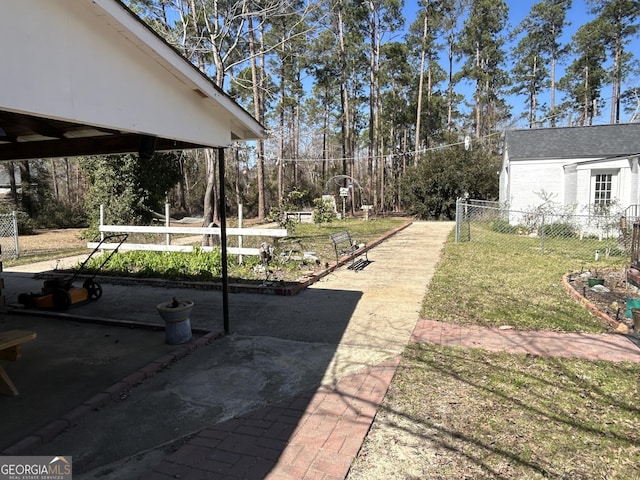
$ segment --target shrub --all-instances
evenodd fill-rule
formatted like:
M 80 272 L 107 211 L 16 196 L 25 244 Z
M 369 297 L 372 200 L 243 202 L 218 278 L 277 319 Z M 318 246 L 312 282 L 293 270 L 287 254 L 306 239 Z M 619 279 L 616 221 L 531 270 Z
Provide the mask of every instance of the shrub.
M 16 215 L 16 221 L 19 234 L 26 235 L 33 234 L 35 229 L 37 228 L 36 223 L 28 214 L 22 211 L 16 209 L 13 204 L 0 204 L 0 214 L 7 215 L 5 214 L 10 214 L 15 211 Z
M 568 223 L 561 222 L 552 223 L 543 225 L 539 231 L 539 235 L 543 235 L 547 237 L 564 238 L 571 238 L 576 236 L 576 229 L 572 224 Z
M 519 227 L 512 225 L 506 220 L 497 220 L 491 223 L 491 230 L 495 232 L 501 233 L 514 234 L 519 231 Z
M 315 198 L 314 201 L 314 222 L 320 224 L 325 223 L 329 223 L 336 219 L 336 214 L 330 201 L 322 198 Z
M 87 227 L 88 221 L 83 206 L 64 203 L 51 198 L 43 204 L 39 210 L 35 221 L 39 228 L 82 228 Z

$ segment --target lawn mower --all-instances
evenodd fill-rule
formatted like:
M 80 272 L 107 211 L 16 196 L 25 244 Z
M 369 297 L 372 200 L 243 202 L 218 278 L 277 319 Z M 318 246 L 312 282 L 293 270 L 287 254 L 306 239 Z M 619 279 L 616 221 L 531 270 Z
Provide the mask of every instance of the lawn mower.
M 64 311 L 73 306 L 97 300 L 102 297 L 102 288 L 95 278 L 104 266 L 117 251 L 127 238 L 128 234 L 115 234 L 104 237 L 71 277 L 46 279 L 40 293 L 23 293 L 18 296 L 18 302 L 28 308 L 50 309 Z M 85 268 L 90 259 L 101 249 L 102 244 L 108 241 L 112 241 L 119 244 L 106 257 L 90 278 L 84 280 L 81 287 L 75 287 L 74 283 L 80 275 L 85 274 Z

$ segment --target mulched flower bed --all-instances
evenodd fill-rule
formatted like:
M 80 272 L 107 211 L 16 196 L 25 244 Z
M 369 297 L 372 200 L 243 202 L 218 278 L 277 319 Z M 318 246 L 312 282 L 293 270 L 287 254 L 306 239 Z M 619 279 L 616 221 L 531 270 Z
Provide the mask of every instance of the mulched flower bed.
M 587 280 L 591 276 L 590 272 L 575 272 L 568 274 L 566 278 L 569 284 L 580 296 L 585 298 L 589 302 L 600 312 L 614 321 L 626 326 L 629 334 L 640 337 L 640 332 L 634 332 L 633 327 L 633 318 L 626 318 L 626 306 L 628 299 L 636 299 L 640 300 L 640 289 L 628 282 L 625 268 L 620 268 L 599 271 L 599 277 L 604 278 L 604 289 L 599 286 L 590 287 Z

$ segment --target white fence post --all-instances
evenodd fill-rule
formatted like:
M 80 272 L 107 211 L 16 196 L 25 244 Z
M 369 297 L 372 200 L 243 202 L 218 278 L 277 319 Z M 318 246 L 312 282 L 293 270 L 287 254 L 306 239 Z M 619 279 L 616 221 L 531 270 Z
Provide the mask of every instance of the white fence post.
M 240 202 L 240 204 L 238 204 L 238 228 L 242 229 L 243 227 L 243 206 Z M 243 236 L 239 234 L 238 239 L 238 246 L 241 250 L 243 246 Z M 241 266 L 243 263 L 243 256 L 241 253 L 238 257 L 238 261 Z
M 455 241 L 457 244 L 460 240 L 460 229 L 462 220 L 461 215 L 461 206 L 462 198 L 458 197 L 456 201 L 455 235 Z
M 101 228 L 104 224 L 104 204 L 102 204 L 100 205 L 99 214 L 99 224 Z M 101 242 L 102 241 L 104 241 L 104 236 L 105 238 L 104 232 L 100 231 Z
M 169 203 L 165 203 L 165 225 L 166 227 L 170 227 L 170 216 L 169 218 L 170 208 Z M 170 245 L 171 243 L 171 234 L 167 232 L 166 237 L 166 245 Z

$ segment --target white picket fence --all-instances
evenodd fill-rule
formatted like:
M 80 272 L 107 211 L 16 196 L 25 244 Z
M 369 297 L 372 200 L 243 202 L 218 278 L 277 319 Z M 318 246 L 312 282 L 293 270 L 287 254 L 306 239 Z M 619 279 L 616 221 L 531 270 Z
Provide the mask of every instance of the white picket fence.
M 100 225 L 98 230 L 102 233 L 143 233 L 164 235 L 179 234 L 202 235 L 215 235 L 220 236 L 222 230 L 218 227 L 178 227 L 156 226 L 133 226 L 111 225 Z M 132 250 L 162 251 L 173 252 L 193 252 L 194 246 L 190 245 L 170 245 L 169 240 L 164 244 L 130 243 L 126 242 L 122 244 L 109 242 L 88 242 L 86 247 L 96 249 L 113 250 L 117 248 L 121 251 Z M 257 228 L 226 228 L 227 236 L 237 236 L 241 238 L 249 236 L 256 237 L 282 238 L 287 236 L 287 229 Z M 245 255 L 259 255 L 259 248 L 241 247 L 227 247 L 228 254 Z M 197 247 L 203 251 L 211 251 L 214 247 L 201 246 Z
M 99 230 L 103 239 L 105 233 L 143 233 L 165 235 L 165 244 L 137 243 L 87 242 L 87 247 L 92 249 L 111 250 L 117 249 L 121 251 L 134 250 L 177 252 L 192 252 L 195 247 L 191 245 L 171 245 L 171 234 L 210 235 L 221 236 L 221 229 L 217 227 L 170 227 L 169 204 L 165 204 L 165 216 L 157 214 L 159 218 L 165 221 L 165 226 L 142 226 L 104 225 L 104 205 L 100 205 L 100 221 Z M 238 255 L 259 255 L 259 248 L 244 247 L 243 237 L 259 237 L 280 238 L 288 236 L 287 229 L 259 228 L 242 228 L 243 217 L 242 212 L 242 205 L 238 205 L 238 228 L 226 228 L 227 237 L 238 236 L 238 247 L 227 247 L 227 253 Z M 203 246 L 196 247 L 203 251 L 210 251 L 215 247 Z

